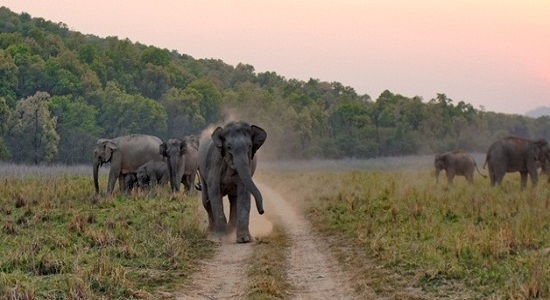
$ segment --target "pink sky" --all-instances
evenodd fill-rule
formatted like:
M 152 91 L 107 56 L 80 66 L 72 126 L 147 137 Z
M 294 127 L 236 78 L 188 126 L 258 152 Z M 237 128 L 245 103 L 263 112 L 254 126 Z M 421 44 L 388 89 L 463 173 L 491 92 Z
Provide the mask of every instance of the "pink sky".
M 84 1 L 54 0 L 0 0 L 0 5 L 18 13 L 24 11 L 33 16 L 67 24 L 70 29 L 102 37 L 113 36 L 188 54 L 196 58 L 216 58 L 234 66 L 240 62 L 253 65 L 257 72 L 273 71 L 287 78 L 309 79 L 314 78 L 326 81 L 337 81 L 375 99 L 386 89 L 409 97 L 421 96 L 426 102 L 438 93 L 444 93 L 456 102 L 464 101 L 479 109 L 482 105 L 488 111 L 522 114 L 539 106 L 550 106 L 550 0 L 459 0 L 449 1 L 431 0 L 421 1 L 399 0 L 305 0 L 301 1 L 279 0 L 197 0 L 193 1 L 177 0 L 109 0 Z

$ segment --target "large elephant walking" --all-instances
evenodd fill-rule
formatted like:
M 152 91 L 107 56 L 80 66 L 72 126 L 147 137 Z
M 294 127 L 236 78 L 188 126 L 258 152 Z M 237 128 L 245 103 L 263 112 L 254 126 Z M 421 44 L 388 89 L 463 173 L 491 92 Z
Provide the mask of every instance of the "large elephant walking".
M 534 187 L 538 182 L 538 178 L 537 169 L 539 162 L 544 162 L 550 158 L 550 148 L 547 140 L 544 139 L 534 140 L 516 137 L 506 137 L 495 142 L 488 148 L 485 164 L 487 164 L 489 169 L 489 175 L 492 186 L 501 184 L 503 178 L 506 172 L 520 172 L 521 178 L 521 190 L 526 188 L 528 174 L 531 178 L 531 181 Z
M 187 192 L 191 191 L 193 186 L 198 168 L 198 158 L 199 138 L 193 135 L 184 137 L 183 139 L 170 139 L 166 142 L 163 142 L 159 147 L 160 154 L 167 158 L 167 162 L 171 187 L 173 192 L 179 192 L 181 182 L 183 184 Z
M 485 177 L 485 175 L 481 174 L 474 159 L 471 155 L 464 151 L 460 150 L 453 150 L 440 154 L 436 154 L 434 161 L 436 181 L 437 183 L 439 179 L 439 174 L 441 170 L 445 170 L 447 179 L 449 184 L 452 184 L 453 180 L 455 176 L 464 176 L 468 183 L 472 184 L 473 180 L 474 170 L 477 170 L 481 176 Z
M 264 213 L 262 196 L 252 179 L 256 166 L 256 151 L 264 144 L 268 134 L 260 127 L 241 121 L 228 123 L 223 127 L 216 128 L 209 139 L 201 140 L 199 151 L 199 170 L 202 181 L 202 197 L 203 205 L 208 214 L 209 220 L 209 228 L 214 231 L 220 236 L 236 228 L 236 243 L 246 243 L 252 240 L 249 230 L 250 204 L 250 193 L 254 196 L 259 215 Z M 224 212 L 222 198 L 227 195 L 230 203 L 229 218 L 229 226 Z
M 125 192 L 125 185 L 124 176 L 128 173 L 136 172 L 139 167 L 147 162 L 152 160 L 159 161 L 163 159 L 159 152 L 159 147 L 162 141 L 155 136 L 136 134 L 123 136 L 112 139 L 98 139 L 94 153 L 93 174 L 95 191 L 97 195 L 99 193 L 98 174 L 98 168 L 105 163 L 111 163 L 107 188 L 107 194 L 112 194 L 115 185 L 115 181 L 118 177 L 121 192 Z

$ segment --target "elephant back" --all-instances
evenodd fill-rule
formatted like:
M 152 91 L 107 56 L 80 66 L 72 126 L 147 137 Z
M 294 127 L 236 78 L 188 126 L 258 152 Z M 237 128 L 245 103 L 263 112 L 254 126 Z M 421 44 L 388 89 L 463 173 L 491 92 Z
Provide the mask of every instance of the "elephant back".
M 159 153 L 158 149 L 162 141 L 157 137 L 149 135 L 137 134 L 125 136 L 119 138 L 114 141 L 118 146 L 121 157 L 122 167 L 123 170 L 129 172 L 134 172 L 142 165 L 150 161 L 162 161 L 162 157 Z

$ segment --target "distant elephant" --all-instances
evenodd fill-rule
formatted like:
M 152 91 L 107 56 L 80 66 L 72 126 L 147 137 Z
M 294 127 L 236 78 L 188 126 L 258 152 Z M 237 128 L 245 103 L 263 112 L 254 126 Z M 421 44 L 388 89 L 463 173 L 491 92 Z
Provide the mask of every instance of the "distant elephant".
M 107 188 L 107 194 L 112 194 L 115 185 L 115 181 L 118 177 L 121 192 L 125 192 L 125 187 L 124 178 L 125 174 L 132 172 L 136 172 L 138 167 L 151 160 L 160 161 L 164 158 L 157 152 L 162 141 L 154 136 L 137 134 L 133 134 L 112 139 L 98 139 L 94 152 L 93 175 L 96 196 L 99 192 L 98 175 L 98 168 L 105 163 L 111 163 Z
M 138 181 L 138 179 L 135 172 L 129 172 L 131 173 L 127 173 L 124 177 L 125 187 L 125 191 L 127 192 L 131 192 L 135 186 L 136 187 L 137 187 Z
M 485 164 L 488 165 L 490 178 L 492 186 L 501 184 L 504 176 L 506 172 L 520 172 L 521 178 L 521 189 L 524 190 L 527 183 L 527 176 L 531 176 L 531 181 L 534 187 L 538 182 L 538 173 L 537 175 L 538 162 L 544 162 L 550 158 L 550 148 L 547 140 L 544 139 L 534 140 L 516 137 L 506 137 L 495 142 L 488 148 Z
M 236 243 L 249 243 L 252 238 L 249 231 L 250 203 L 250 193 L 254 196 L 259 215 L 264 213 L 262 196 L 252 179 L 257 164 L 255 155 L 257 151 L 264 143 L 268 134 L 260 127 L 241 121 L 227 123 L 224 127 L 217 127 L 211 135 L 210 139 L 201 140 L 199 151 L 199 172 L 202 184 L 202 201 L 209 218 L 209 229 L 215 231 L 218 236 L 228 233 L 236 228 Z M 230 203 L 229 226 L 224 212 L 222 198 L 227 195 Z
M 170 182 L 173 192 L 179 192 L 181 183 L 183 183 L 186 191 L 190 192 L 193 186 L 198 168 L 198 158 L 199 138 L 193 135 L 183 137 L 183 140 L 178 138 L 170 139 L 159 146 L 159 151 L 162 156 L 166 157 L 170 178 Z
M 136 173 L 137 175 L 138 186 L 142 189 L 146 189 L 150 187 L 154 186 L 158 184 L 164 184 L 168 183 L 169 179 L 169 173 L 167 163 L 162 161 L 149 161 L 143 165 L 138 168 Z
M 460 150 L 450 151 L 436 155 L 434 161 L 436 181 L 437 183 L 439 179 L 439 174 L 441 170 L 445 170 L 447 179 L 449 184 L 452 184 L 455 176 L 464 176 L 469 184 L 473 183 L 474 168 L 481 176 L 486 177 L 479 170 L 475 161 L 471 155 L 464 151 Z
M 537 161 L 537 167 L 541 169 L 540 174 L 540 175 L 544 175 L 543 174 L 547 176 L 548 183 L 550 183 L 550 159 L 547 159 L 543 161 Z

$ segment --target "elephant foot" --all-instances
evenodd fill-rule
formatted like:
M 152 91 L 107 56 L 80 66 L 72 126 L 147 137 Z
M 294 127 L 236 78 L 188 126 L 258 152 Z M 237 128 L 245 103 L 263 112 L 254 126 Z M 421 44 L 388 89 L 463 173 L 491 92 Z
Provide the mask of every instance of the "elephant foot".
M 248 243 L 252 241 L 252 239 L 251 235 L 247 233 L 248 234 L 237 235 L 236 240 L 237 243 Z

